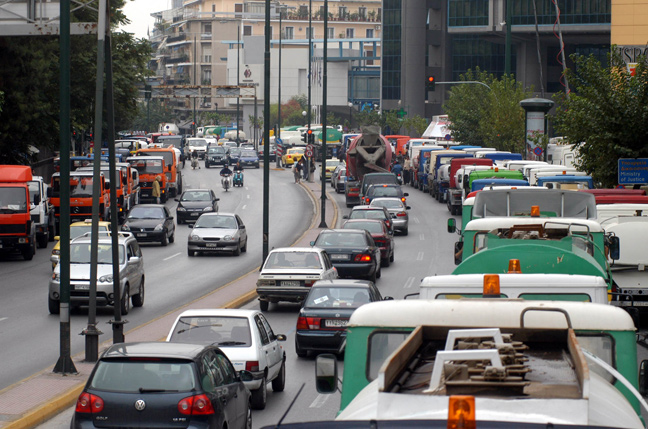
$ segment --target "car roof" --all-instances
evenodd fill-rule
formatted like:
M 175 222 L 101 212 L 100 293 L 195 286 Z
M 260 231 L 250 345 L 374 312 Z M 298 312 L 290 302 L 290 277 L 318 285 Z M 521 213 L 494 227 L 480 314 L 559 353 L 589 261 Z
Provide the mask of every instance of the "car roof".
M 203 188 L 197 188 L 193 189 L 186 189 L 182 192 L 184 193 L 191 192 L 211 192 L 211 189 Z
M 130 240 L 135 240 L 133 234 L 125 231 L 120 231 L 118 234 L 118 244 L 124 244 Z M 112 244 L 112 237 L 110 233 L 106 231 L 99 231 L 98 242 L 102 244 Z M 91 243 L 91 233 L 87 233 L 75 238 L 70 241 L 71 244 L 86 243 Z
M 384 221 L 379 219 L 366 219 L 362 218 L 364 219 L 349 219 L 345 221 L 344 225 L 349 224 L 357 223 L 372 222 L 379 223 L 384 226 Z M 352 228 L 342 228 L 347 231 Z
M 358 229 L 354 229 L 348 228 L 350 229 L 326 229 L 321 231 L 320 234 L 327 233 L 339 233 L 348 234 L 346 233 L 363 234 L 363 235 L 367 232 L 365 229 L 357 228 Z M 384 221 L 378 220 L 377 221 L 382 223 Z M 363 220 L 365 219 L 360 219 Z
M 383 210 L 384 208 L 385 207 L 381 207 L 366 205 L 357 205 L 359 206 L 354 206 L 351 211 L 368 210 Z
M 155 208 L 162 208 L 167 207 L 163 204 L 137 204 L 131 208 L 131 210 L 135 208 L 141 207 L 148 208 L 154 207 Z
M 224 216 L 233 217 L 237 215 L 235 213 L 221 212 L 209 212 L 205 213 L 202 213 L 200 217 L 207 216 Z
M 101 359 L 112 358 L 137 357 L 176 358 L 194 359 L 207 347 L 203 345 L 165 342 L 135 342 L 133 343 L 120 343 L 110 346 L 103 354 Z
M 404 204 L 400 198 L 396 197 L 377 197 L 372 200 L 372 204 L 377 201 L 379 202 L 382 201 L 396 201 L 404 205 Z M 369 205 L 372 207 L 377 207 L 375 206 Z
M 258 310 L 238 309 L 212 308 L 207 309 L 195 309 L 187 310 L 181 313 L 177 318 L 184 317 L 193 317 L 206 316 L 204 317 L 215 316 L 240 317 L 250 318 L 259 312 Z
M 92 222 L 91 218 L 87 220 L 74 222 L 69 225 L 71 226 L 86 226 L 92 223 Z M 110 226 L 112 222 L 108 221 L 103 221 L 99 220 L 98 223 L 99 226 Z
M 338 287 L 343 288 L 350 287 L 371 287 L 372 284 L 373 283 L 367 280 L 347 279 L 337 279 L 333 280 L 318 280 L 312 285 L 311 289 L 318 287 Z
M 279 253 L 277 252 L 288 253 L 309 252 L 318 253 L 323 252 L 323 249 L 322 249 L 315 247 L 286 247 L 284 248 L 280 248 L 272 249 L 270 253 Z M 342 230 L 345 231 L 349 231 L 347 230 Z

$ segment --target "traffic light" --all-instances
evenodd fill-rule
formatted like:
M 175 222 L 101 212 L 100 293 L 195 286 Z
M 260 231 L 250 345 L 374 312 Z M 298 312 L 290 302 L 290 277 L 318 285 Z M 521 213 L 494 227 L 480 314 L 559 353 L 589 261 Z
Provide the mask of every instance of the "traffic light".
M 302 136 L 302 140 L 303 142 L 308 143 L 308 135 L 307 133 L 303 133 Z
M 426 87 L 427 91 L 435 91 L 435 80 L 434 76 L 428 76 L 427 78 Z
M 309 144 L 313 144 L 314 142 L 314 135 L 312 130 L 310 128 L 307 132 L 307 141 Z

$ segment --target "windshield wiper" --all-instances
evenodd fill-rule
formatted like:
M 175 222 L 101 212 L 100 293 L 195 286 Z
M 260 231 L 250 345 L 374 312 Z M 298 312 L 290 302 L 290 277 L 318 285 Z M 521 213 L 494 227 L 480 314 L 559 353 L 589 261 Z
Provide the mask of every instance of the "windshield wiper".
M 217 344 L 220 346 L 225 346 L 242 345 L 246 345 L 246 342 L 236 341 L 224 341 Z
M 155 393 L 174 392 L 179 392 L 179 390 L 161 389 L 152 389 L 154 388 L 148 389 L 140 387 L 138 390 L 139 390 L 139 393 Z

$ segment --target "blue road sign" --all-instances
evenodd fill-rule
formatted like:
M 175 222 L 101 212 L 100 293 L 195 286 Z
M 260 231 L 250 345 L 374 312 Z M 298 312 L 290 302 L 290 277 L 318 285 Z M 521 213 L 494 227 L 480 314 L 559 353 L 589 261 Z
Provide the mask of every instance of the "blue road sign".
M 622 185 L 648 184 L 648 158 L 634 159 L 618 159 L 618 183 Z
M 541 147 L 537 146 L 538 147 L 535 147 L 533 151 L 536 156 L 541 156 L 543 151 Z

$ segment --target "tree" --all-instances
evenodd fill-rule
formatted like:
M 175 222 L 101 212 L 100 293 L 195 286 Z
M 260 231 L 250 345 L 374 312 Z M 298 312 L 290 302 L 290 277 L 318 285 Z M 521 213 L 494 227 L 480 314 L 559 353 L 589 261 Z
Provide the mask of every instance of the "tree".
M 388 111 L 384 113 L 385 131 L 389 130 L 390 134 L 398 134 L 402 126 L 404 126 L 403 122 L 398 116 L 397 111 Z
M 566 71 L 572 92 L 568 95 L 560 93 L 553 96 L 557 103 L 556 114 L 553 119 L 556 131 L 570 142 L 578 146 L 580 157 L 577 158 L 576 165 L 579 169 L 590 173 L 596 181 L 600 181 L 605 187 L 612 187 L 618 183 L 618 158 L 648 158 L 648 146 L 645 141 L 648 134 L 648 68 L 645 57 L 639 57 L 635 75 L 631 77 L 619 52 L 614 46 L 606 64 L 602 64 L 593 56 L 588 57 L 575 55 L 570 56 L 575 65 L 575 69 Z
M 414 116 L 414 117 L 405 119 L 403 124 L 404 128 L 408 129 L 410 133 L 414 133 L 417 136 L 421 136 L 425 131 L 429 125 L 428 120 L 418 115 Z
M 494 147 L 498 149 L 521 153 L 524 149 L 525 122 L 524 111 L 520 106 L 518 102 L 532 96 L 533 88 L 525 88 L 511 76 L 503 76 L 499 79 L 493 75 L 477 68 L 474 72 L 470 70 L 465 74 L 460 76 L 460 81 L 473 81 L 482 82 L 486 85 L 468 83 L 454 86 L 450 92 L 450 97 L 444 105 L 444 109 L 448 114 L 451 123 L 449 127 L 453 134 L 454 139 L 462 144 Z
M 174 122 L 175 115 L 172 109 L 162 103 L 160 99 L 152 99 L 150 102 L 150 110 L 146 102 L 140 100 L 137 104 L 137 112 L 133 120 L 130 128 L 134 130 L 141 130 L 152 131 L 157 130 L 158 124 L 165 123 Z M 150 117 L 150 121 L 146 119 Z

